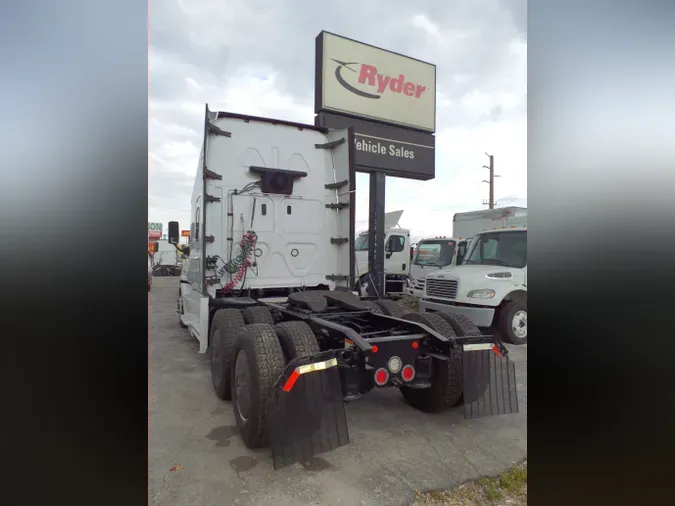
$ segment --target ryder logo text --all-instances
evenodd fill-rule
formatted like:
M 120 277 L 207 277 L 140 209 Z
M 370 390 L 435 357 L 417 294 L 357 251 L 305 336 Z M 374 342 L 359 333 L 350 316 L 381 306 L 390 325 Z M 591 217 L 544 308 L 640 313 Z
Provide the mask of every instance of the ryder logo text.
M 331 58 L 334 62 L 338 64 L 335 70 L 335 77 L 339 84 L 352 93 L 365 98 L 372 99 L 378 99 L 385 93 L 403 94 L 414 99 L 419 99 L 422 95 L 427 90 L 426 86 L 415 83 L 411 81 L 407 81 L 404 74 L 399 74 L 396 76 L 389 76 L 378 72 L 376 66 L 365 64 L 360 64 L 356 62 L 345 62 L 336 60 Z M 361 85 L 373 89 L 368 91 L 358 88 L 348 82 L 342 72 L 345 69 L 357 75 L 350 79 Z

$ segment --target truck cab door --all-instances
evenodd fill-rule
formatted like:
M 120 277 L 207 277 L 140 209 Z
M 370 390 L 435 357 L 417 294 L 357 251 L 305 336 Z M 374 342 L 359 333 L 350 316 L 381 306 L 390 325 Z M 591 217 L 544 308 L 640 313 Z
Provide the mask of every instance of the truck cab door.
M 406 273 L 409 262 L 409 248 L 406 247 L 408 243 L 407 237 L 403 234 L 391 233 L 388 238 L 385 244 L 385 256 L 386 260 L 385 265 L 385 274 L 397 274 L 402 275 Z

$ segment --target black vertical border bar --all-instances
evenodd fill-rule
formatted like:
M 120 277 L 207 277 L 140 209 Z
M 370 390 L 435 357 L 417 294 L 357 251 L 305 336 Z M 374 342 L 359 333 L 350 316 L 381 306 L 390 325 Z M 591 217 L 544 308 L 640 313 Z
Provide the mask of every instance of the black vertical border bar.
M 323 65 L 324 31 L 321 31 L 317 36 L 315 40 L 315 62 L 314 105 L 314 111 L 317 115 L 322 108 L 323 96 Z M 317 126 L 318 124 L 318 119 L 314 121 Z

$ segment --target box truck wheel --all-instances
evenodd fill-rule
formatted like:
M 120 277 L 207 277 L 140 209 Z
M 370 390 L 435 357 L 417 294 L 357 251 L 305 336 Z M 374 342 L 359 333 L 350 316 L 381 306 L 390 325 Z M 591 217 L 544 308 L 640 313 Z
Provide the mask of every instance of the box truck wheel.
M 463 373 L 462 366 L 462 351 L 453 350 L 449 360 L 433 359 L 432 364 L 431 387 L 419 389 L 402 386 L 400 390 L 407 402 L 414 407 L 424 412 L 438 412 L 447 407 L 452 407 L 460 403 L 462 399 L 463 387 L 462 377 Z M 451 325 L 437 314 L 431 313 L 410 313 L 405 315 L 404 319 L 426 325 L 447 338 L 457 337 Z
M 380 299 L 373 302 L 381 309 L 383 314 L 394 317 L 399 318 L 403 318 L 405 313 L 399 304 L 392 300 L 386 299 Z
M 267 406 L 273 392 L 275 383 L 284 371 L 285 365 L 284 356 L 274 327 L 267 324 L 254 324 L 240 328 L 234 341 L 233 350 L 234 364 L 231 372 L 232 396 L 234 416 L 243 441 L 248 448 L 259 448 L 268 445 L 267 416 Z
M 501 308 L 498 327 L 503 339 L 512 344 L 521 345 L 527 343 L 527 306 L 523 302 L 517 301 L 512 301 L 507 303 Z
M 180 317 L 185 314 L 184 313 L 184 308 L 181 293 L 181 291 L 179 287 L 177 304 L 178 322 L 180 327 L 184 329 L 188 329 L 188 326 L 183 323 Z
M 216 311 L 211 324 L 209 347 L 211 355 L 211 376 L 214 389 L 219 398 L 226 400 L 231 400 L 231 373 L 232 351 L 234 340 L 238 330 L 244 327 L 245 323 L 240 310 L 228 308 Z
M 251 306 L 244 309 L 242 313 L 244 320 L 247 325 L 258 323 L 265 323 L 271 325 L 275 324 L 274 320 L 270 311 L 267 307 L 263 306 Z

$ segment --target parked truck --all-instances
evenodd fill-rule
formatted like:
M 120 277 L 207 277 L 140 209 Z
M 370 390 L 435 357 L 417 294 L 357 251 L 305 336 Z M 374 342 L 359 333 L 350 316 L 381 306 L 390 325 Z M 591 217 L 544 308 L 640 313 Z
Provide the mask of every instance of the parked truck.
M 511 206 L 501 208 L 480 210 L 460 213 L 456 213 L 453 218 L 453 236 L 470 239 L 473 235 L 481 231 L 490 230 L 496 227 L 508 227 L 512 225 L 521 225 L 527 222 L 527 208 Z
M 154 276 L 177 276 L 180 272 L 182 254 L 175 245 L 169 243 L 168 239 L 161 239 L 152 243 L 153 247 L 149 248 L 152 267 L 152 272 Z
M 422 297 L 424 293 L 424 288 L 426 275 L 436 270 L 455 265 L 461 264 L 466 251 L 467 239 L 441 236 L 423 238 L 417 244 L 410 268 L 409 277 L 410 281 L 407 293 L 416 297 Z
M 404 293 L 409 285 L 410 255 L 410 230 L 397 226 L 403 211 L 386 212 L 384 219 L 385 237 L 385 250 L 384 271 L 385 277 L 384 294 Z M 361 295 L 366 296 L 368 291 L 368 287 L 371 282 L 368 259 L 369 247 L 369 233 L 366 231 L 359 234 L 355 243 L 355 253 L 357 269 L 357 287 Z
M 463 404 L 466 418 L 518 411 L 513 364 L 508 359 L 508 350 L 498 341 L 482 334 L 465 317 L 448 311 L 441 314 L 406 313 L 395 301 L 385 298 L 362 298 L 355 291 L 354 238 L 354 134 L 352 129 L 332 129 L 210 110 L 206 106 L 203 143 L 192 196 L 190 245 L 182 250 L 189 255 L 178 288 L 178 320 L 199 342 L 199 352 L 210 354 L 211 381 L 217 396 L 232 403 L 234 417 L 244 443 L 251 449 L 270 445 L 275 469 L 350 443 L 344 404 L 376 388 L 398 388 L 409 405 L 428 413 Z M 169 222 L 170 243 L 178 244 L 179 223 Z
M 515 207 L 507 207 L 494 209 L 461 213 L 456 213 L 453 218 L 453 238 L 437 237 L 424 239 L 418 243 L 419 256 L 412 261 L 410 272 L 410 282 L 408 294 L 418 297 L 424 296 L 425 279 L 428 274 L 439 269 L 449 268 L 461 265 L 466 253 L 469 240 L 478 232 L 492 229 L 496 227 L 507 227 L 513 225 L 521 225 L 527 222 L 527 208 Z
M 496 227 L 482 231 L 472 238 L 462 265 L 439 270 L 427 275 L 423 296 L 419 304 L 422 312 L 449 313 L 458 313 L 470 320 L 473 324 L 489 333 L 496 331 L 503 340 L 515 344 L 527 344 L 527 223 L 519 225 L 515 224 Z

